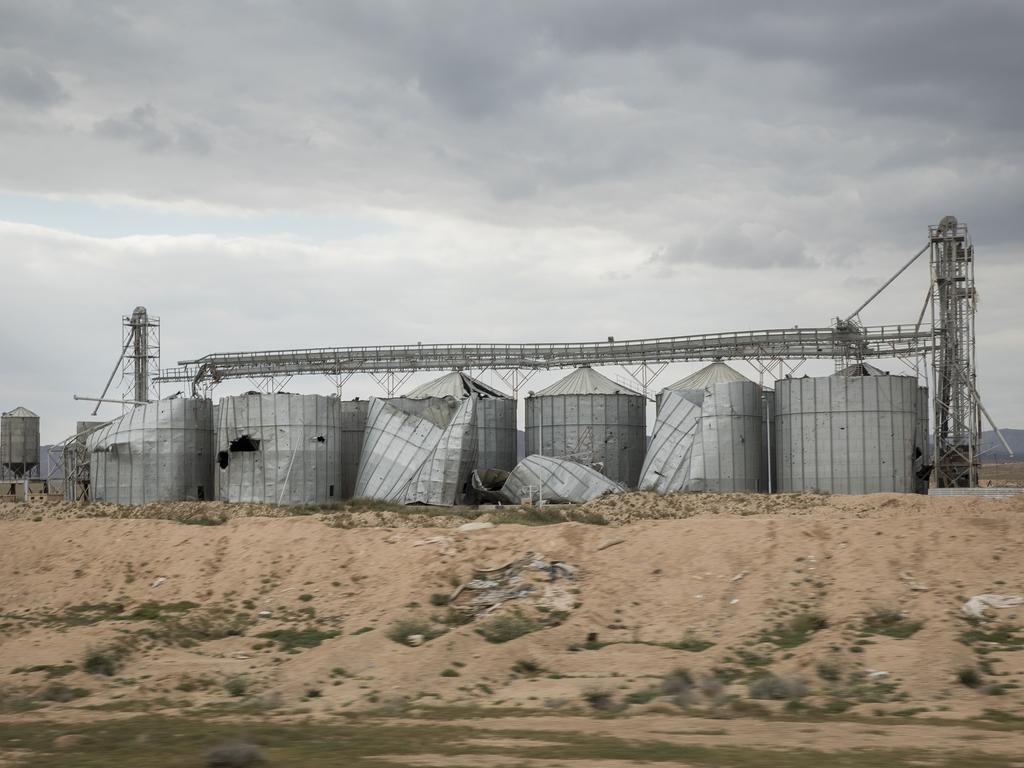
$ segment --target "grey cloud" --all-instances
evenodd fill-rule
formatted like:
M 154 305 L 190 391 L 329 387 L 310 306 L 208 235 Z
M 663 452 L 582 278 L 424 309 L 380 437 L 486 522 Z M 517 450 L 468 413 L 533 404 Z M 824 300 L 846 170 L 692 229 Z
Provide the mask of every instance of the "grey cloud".
M 210 150 L 210 140 L 203 132 L 193 127 L 178 125 L 171 127 L 162 124 L 158 118 L 157 109 L 148 103 L 134 108 L 128 113 L 120 116 L 107 118 L 96 123 L 93 130 L 98 136 L 108 139 L 132 143 L 147 152 L 153 153 L 175 148 L 197 154 L 207 154 Z
M 62 86 L 48 70 L 38 64 L 12 60 L 0 61 L 0 99 L 16 104 L 39 109 L 51 107 L 65 100 L 67 95 Z
M 784 231 L 754 235 L 748 233 L 738 226 L 733 225 L 719 227 L 692 241 L 680 241 L 655 253 L 649 263 L 659 266 L 676 266 L 689 263 L 697 263 L 729 269 L 763 269 L 809 267 L 817 264 L 808 254 L 806 247 L 792 232 Z

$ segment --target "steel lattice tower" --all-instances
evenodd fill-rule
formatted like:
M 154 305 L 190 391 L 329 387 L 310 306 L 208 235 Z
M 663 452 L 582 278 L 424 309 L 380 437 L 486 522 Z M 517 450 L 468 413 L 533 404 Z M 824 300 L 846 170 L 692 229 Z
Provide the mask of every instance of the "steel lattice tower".
M 974 272 L 974 251 L 966 226 L 957 222 L 956 217 L 946 216 L 938 225 L 929 227 L 932 278 L 931 301 L 933 344 L 933 401 L 934 433 L 933 452 L 936 486 L 940 488 L 973 487 L 977 485 L 981 432 L 979 408 L 976 385 L 975 334 L 976 294 Z

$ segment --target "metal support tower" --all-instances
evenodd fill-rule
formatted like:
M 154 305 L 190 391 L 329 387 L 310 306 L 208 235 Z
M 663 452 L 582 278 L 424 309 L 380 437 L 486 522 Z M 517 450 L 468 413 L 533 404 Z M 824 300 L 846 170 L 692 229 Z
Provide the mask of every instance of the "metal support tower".
M 151 402 L 160 398 L 160 318 L 149 316 L 145 307 L 137 306 L 131 315 L 122 317 L 124 355 L 122 359 L 122 379 L 125 384 L 124 399 L 140 403 Z
M 951 216 L 945 216 L 938 225 L 929 227 L 932 280 L 931 298 L 934 431 L 933 455 L 936 486 L 940 488 L 973 487 L 977 486 L 981 437 L 980 410 L 976 387 L 975 333 L 976 295 L 974 275 L 974 252 L 966 226 Z

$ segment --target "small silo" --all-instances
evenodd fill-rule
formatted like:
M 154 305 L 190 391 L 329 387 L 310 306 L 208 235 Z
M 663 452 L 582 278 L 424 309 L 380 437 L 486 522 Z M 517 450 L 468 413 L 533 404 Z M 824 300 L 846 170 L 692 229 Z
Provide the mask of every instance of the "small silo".
M 365 400 L 340 401 L 341 437 L 342 441 L 341 452 L 340 498 L 344 500 L 353 497 L 359 466 L 370 401 Z
M 791 378 L 778 381 L 775 386 L 777 457 L 779 477 L 778 489 L 783 492 L 810 491 L 857 494 L 880 492 L 914 492 L 916 487 L 914 468 L 915 435 L 919 419 L 918 408 L 919 388 L 916 378 L 878 373 L 865 375 L 854 368 L 826 377 Z
M 0 415 L 0 467 L 12 476 L 19 478 L 30 475 L 39 464 L 40 452 L 39 415 L 21 406 Z
M 476 413 L 478 432 L 476 468 L 512 470 L 517 464 L 517 402 L 503 393 L 459 371 L 454 371 L 418 387 L 407 393 L 404 397 L 410 399 L 438 397 L 452 397 L 458 400 L 473 398 L 477 399 Z
M 217 435 L 215 478 L 217 499 L 226 501 L 281 504 L 328 503 L 340 499 L 341 454 L 342 440 L 340 401 L 335 397 L 281 393 L 271 394 L 250 393 L 221 399 Z
M 213 427 L 211 401 L 207 399 L 176 398 L 160 400 L 136 407 L 122 416 L 88 434 L 86 444 L 89 460 L 89 497 L 94 500 L 127 505 L 136 505 L 156 501 L 201 500 L 212 498 L 213 487 L 212 466 Z
M 628 487 L 636 487 L 646 451 L 646 399 L 638 393 L 609 379 L 588 367 L 581 367 L 557 382 L 526 399 L 526 455 L 538 454 L 558 458 L 574 458 L 584 463 L 600 465 L 607 477 Z

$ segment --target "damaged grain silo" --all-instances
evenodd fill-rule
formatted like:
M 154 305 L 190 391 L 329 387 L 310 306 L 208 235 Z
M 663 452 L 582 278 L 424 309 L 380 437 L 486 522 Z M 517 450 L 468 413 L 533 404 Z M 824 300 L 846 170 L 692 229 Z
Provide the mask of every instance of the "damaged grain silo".
M 207 399 L 178 398 L 160 400 L 136 407 L 119 418 L 90 432 L 85 440 L 89 459 L 89 493 L 91 499 L 126 505 L 136 505 L 156 501 L 199 500 L 210 498 L 213 490 L 213 443 L 212 402 Z
M 371 498 L 405 504 L 417 503 L 444 506 L 461 503 L 467 493 L 469 477 L 476 464 L 478 430 L 476 419 L 478 401 L 474 398 L 463 399 L 430 397 L 418 399 L 403 398 L 371 399 L 354 493 L 356 497 Z
M 776 383 L 776 391 L 779 486 L 780 491 L 814 491 L 849 494 L 884 492 L 912 493 L 920 488 L 915 469 L 915 460 L 923 453 L 919 404 L 920 388 L 915 377 L 890 375 L 869 366 L 858 365 L 828 377 L 782 379 Z
M 538 454 L 558 458 L 573 458 L 583 463 L 599 466 L 607 477 L 628 487 L 636 487 L 645 455 L 646 443 L 646 398 L 634 391 L 611 380 L 589 367 L 581 367 L 557 382 L 526 399 L 526 455 Z
M 770 460 L 765 438 L 762 388 L 723 363 L 713 363 L 660 392 L 658 416 L 638 486 L 642 489 L 666 493 L 678 491 L 745 492 L 767 492 Z
M 341 460 L 341 433 L 340 404 L 337 398 L 318 395 L 248 393 L 243 395 L 222 398 L 220 402 L 215 474 L 217 499 L 226 501 L 283 504 L 323 504 L 339 499 Z
M 356 398 L 348 401 L 340 401 L 341 439 L 340 499 L 344 500 L 353 498 L 369 408 L 369 401 Z
M 450 397 L 461 400 L 471 397 L 477 399 L 476 416 L 478 429 L 477 468 L 493 468 L 511 471 L 515 466 L 518 458 L 517 435 L 517 402 L 503 393 L 459 371 L 453 371 L 408 392 L 404 398 L 415 399 L 435 397 Z

